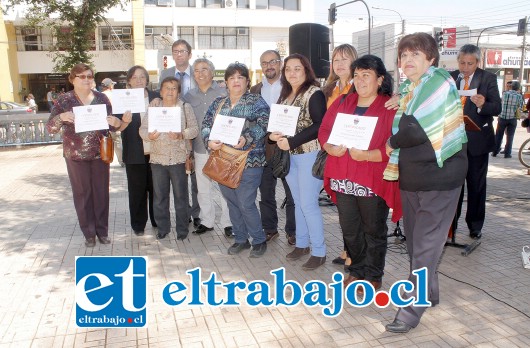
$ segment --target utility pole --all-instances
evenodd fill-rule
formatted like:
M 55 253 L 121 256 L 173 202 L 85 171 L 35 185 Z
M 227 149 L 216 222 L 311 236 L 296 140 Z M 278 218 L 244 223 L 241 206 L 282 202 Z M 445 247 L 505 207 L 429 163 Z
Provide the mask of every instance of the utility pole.
M 521 55 L 520 70 L 520 75 L 519 80 L 522 86 L 523 81 L 524 77 L 524 66 L 526 42 L 526 37 L 528 22 L 528 16 L 524 16 L 523 36 Z
M 364 0 L 355 0 L 339 5 L 334 4 L 333 2 L 328 10 L 328 19 L 329 23 L 332 27 L 335 22 L 337 12 L 336 8 L 341 7 L 345 5 L 361 1 L 365 6 L 367 10 L 368 14 L 368 54 L 370 54 L 371 50 L 371 18 L 370 11 L 368 6 Z M 334 49 L 334 41 L 332 38 L 332 49 Z M 333 26 L 332 28 L 332 33 L 333 31 Z

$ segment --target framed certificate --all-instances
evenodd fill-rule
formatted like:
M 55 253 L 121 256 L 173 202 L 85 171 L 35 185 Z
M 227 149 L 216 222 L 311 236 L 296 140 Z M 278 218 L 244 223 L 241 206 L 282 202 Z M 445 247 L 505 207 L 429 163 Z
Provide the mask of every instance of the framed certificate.
M 140 113 L 146 111 L 144 93 L 144 88 L 137 88 L 133 89 L 112 89 L 112 104 L 113 114 L 122 114 L 127 111 L 131 111 L 133 113 Z
M 300 111 L 300 107 L 296 107 L 287 105 L 276 104 L 272 104 L 270 110 L 270 114 L 267 131 L 270 132 L 274 132 L 276 131 L 281 132 L 285 135 L 290 136 L 294 136 L 296 131 L 296 127 Z
M 327 142 L 338 146 L 343 145 L 349 148 L 355 148 L 361 150 L 367 150 L 374 132 L 378 119 L 377 117 L 362 116 L 340 113 L 338 113 L 333 126 L 331 133 Z
M 109 125 L 107 121 L 107 104 L 97 104 L 95 105 L 77 106 L 72 108 L 75 117 L 74 122 L 75 131 L 76 133 L 106 129 L 109 129 Z
M 181 107 L 148 107 L 148 132 L 150 133 L 156 130 L 156 131 L 164 133 L 165 132 L 182 132 L 181 117 Z
M 210 133 L 209 140 L 218 140 L 226 144 L 233 145 L 237 145 L 243 129 L 245 122 L 245 118 L 242 118 L 218 114 L 215 118 L 212 128 Z

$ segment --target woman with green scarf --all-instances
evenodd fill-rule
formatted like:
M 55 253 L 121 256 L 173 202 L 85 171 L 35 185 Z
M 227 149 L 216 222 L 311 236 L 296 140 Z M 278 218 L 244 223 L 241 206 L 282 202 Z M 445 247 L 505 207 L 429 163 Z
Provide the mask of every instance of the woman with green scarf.
M 384 180 L 399 180 L 399 184 L 403 208 L 403 220 L 407 246 L 410 259 L 410 272 L 409 279 L 414 285 L 414 290 L 404 293 L 403 299 L 418 298 L 416 292 L 416 277 L 412 271 L 427 268 L 427 295 L 432 307 L 439 303 L 439 289 L 436 271 L 456 208 L 467 170 L 467 158 L 466 154 L 467 140 L 464 127 L 462 107 L 455 82 L 445 70 L 438 68 L 439 54 L 436 42 L 428 33 L 415 33 L 403 37 L 398 46 L 398 56 L 400 67 L 408 78 L 400 87 L 401 97 L 393 125 L 393 134 L 387 142 L 387 152 L 390 156 L 389 163 L 384 173 Z M 394 321 L 386 326 L 387 332 L 404 333 L 417 326 L 426 307 L 410 305 L 399 309 Z

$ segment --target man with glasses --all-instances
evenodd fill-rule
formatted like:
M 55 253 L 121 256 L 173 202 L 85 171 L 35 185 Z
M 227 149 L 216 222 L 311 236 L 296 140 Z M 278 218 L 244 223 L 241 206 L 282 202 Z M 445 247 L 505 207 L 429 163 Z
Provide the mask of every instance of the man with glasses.
M 278 236 L 278 220 L 276 198 L 275 194 L 276 190 L 277 179 L 272 175 L 272 166 L 266 165 L 263 172 L 261 183 L 259 187 L 261 198 L 259 203 L 262 223 L 267 242 Z M 250 92 L 256 94 L 261 94 L 269 106 L 277 102 L 282 88 L 280 79 L 281 63 L 281 58 L 278 52 L 274 50 L 267 50 L 261 55 L 260 60 L 261 67 L 265 77 L 262 81 L 251 88 Z M 286 197 L 285 203 L 286 209 L 286 222 L 285 229 L 289 245 L 295 245 L 296 238 L 295 235 L 296 228 L 294 202 L 288 185 L 284 177 L 282 180 Z M 275 143 L 269 143 L 267 136 L 266 145 L 267 159 L 269 155 L 268 152 L 276 146 Z
M 179 80 L 181 84 L 180 98 L 182 99 L 183 97 L 189 90 L 197 87 L 196 81 L 194 80 L 189 62 L 192 56 L 192 49 L 190 44 L 186 40 L 180 39 L 173 43 L 172 48 L 172 56 L 175 62 L 175 66 L 161 71 L 159 81 L 162 82 L 167 77 L 173 76 Z M 200 208 L 197 197 L 198 192 L 196 175 L 194 171 L 190 176 L 191 182 L 191 186 L 192 204 L 189 208 L 190 213 L 193 220 L 194 227 L 199 227 L 201 220 L 199 217 L 200 212 Z

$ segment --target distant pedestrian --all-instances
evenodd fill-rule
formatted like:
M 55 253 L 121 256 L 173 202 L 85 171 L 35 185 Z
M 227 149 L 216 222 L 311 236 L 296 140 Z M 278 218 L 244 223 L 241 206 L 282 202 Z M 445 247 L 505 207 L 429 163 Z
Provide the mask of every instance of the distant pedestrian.
M 496 133 L 496 146 L 495 150 L 492 154 L 493 158 L 497 156 L 497 154 L 502 153 L 500 150 L 504 134 L 506 131 L 506 143 L 504 149 L 504 158 L 511 158 L 512 147 L 515 131 L 517 127 L 517 118 L 516 114 L 518 109 L 522 114 L 522 109 L 524 102 L 522 95 L 519 92 L 521 86 L 517 80 L 512 82 L 511 90 L 505 91 L 502 97 L 502 110 L 498 118 Z
M 37 105 L 35 101 L 35 97 L 30 93 L 27 97 L 26 104 L 27 102 L 28 107 L 35 111 L 37 111 Z
M 57 96 L 56 91 L 54 86 L 51 86 L 50 90 L 47 93 L 47 101 L 50 113 L 52 110 L 54 103 L 57 99 Z

